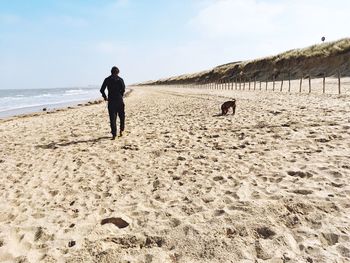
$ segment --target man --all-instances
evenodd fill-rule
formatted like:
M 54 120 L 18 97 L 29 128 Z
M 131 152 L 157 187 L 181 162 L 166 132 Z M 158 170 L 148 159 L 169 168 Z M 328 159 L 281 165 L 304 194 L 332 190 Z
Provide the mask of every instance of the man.
M 111 70 L 111 75 L 105 79 L 101 87 L 100 91 L 105 101 L 108 101 L 108 107 L 112 137 L 112 140 L 115 140 L 117 132 L 116 123 L 117 115 L 119 116 L 120 124 L 120 135 L 121 137 L 124 130 L 125 122 L 125 117 L 123 97 L 125 90 L 125 85 L 123 79 L 118 76 L 119 72 L 118 68 L 114 66 Z M 106 87 L 108 90 L 108 99 L 105 93 Z

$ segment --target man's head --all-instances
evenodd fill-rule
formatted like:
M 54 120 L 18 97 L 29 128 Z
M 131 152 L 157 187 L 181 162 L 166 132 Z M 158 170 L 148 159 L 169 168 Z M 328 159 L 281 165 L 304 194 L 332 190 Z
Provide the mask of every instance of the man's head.
M 114 75 L 118 75 L 119 73 L 119 69 L 115 66 L 113 66 L 111 70 L 111 74 Z

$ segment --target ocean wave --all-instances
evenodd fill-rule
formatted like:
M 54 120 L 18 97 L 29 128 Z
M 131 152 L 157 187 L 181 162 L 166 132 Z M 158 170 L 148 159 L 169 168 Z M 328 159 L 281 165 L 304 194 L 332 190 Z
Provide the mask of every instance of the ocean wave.
M 90 91 L 79 89 L 76 89 L 72 90 L 66 90 L 63 95 L 66 96 L 71 96 L 82 95 L 90 93 L 88 92 Z
M 78 88 L 72 88 L 68 89 L 36 90 L 25 93 L 22 89 L 20 92 L 5 93 L 5 97 L 0 97 L 0 112 L 14 111 L 24 109 L 36 107 L 40 110 L 40 107 L 52 107 L 55 105 L 79 102 L 95 99 L 99 97 L 99 93 L 94 89 L 88 89 L 86 90 Z
M 22 105 L 10 106 L 4 107 L 0 107 L 0 113 L 9 111 L 16 110 L 31 108 L 38 107 L 45 107 L 52 108 L 58 105 L 74 103 L 78 103 L 87 101 L 97 99 L 97 97 L 92 97 L 90 98 L 82 98 L 70 100 L 65 100 L 49 102 L 35 103 Z

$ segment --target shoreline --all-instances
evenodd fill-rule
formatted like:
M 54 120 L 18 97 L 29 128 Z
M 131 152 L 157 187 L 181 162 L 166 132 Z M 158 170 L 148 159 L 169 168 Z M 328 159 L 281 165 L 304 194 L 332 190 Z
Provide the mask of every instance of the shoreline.
M 102 103 L 104 100 L 100 98 L 91 99 L 79 101 L 50 104 L 46 104 L 38 106 L 32 106 L 0 112 L 0 122 L 14 119 L 34 116 L 38 116 L 44 114 L 50 114 L 84 106 L 89 106 Z M 125 91 L 124 98 L 126 98 L 132 91 L 132 89 L 128 89 Z M 26 108 L 25 112 L 22 111 Z

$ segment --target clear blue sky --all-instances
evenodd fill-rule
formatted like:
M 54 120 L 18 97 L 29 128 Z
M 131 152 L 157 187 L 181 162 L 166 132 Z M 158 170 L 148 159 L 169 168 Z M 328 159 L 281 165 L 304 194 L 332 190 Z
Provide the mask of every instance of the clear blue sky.
M 120 68 L 122 76 L 127 84 L 207 69 L 220 64 L 270 55 L 289 49 L 319 43 L 323 34 L 329 41 L 349 36 L 347 13 L 350 9 L 350 1 L 342 0 L 325 1 L 317 0 L 152 0 L 0 0 L 0 89 L 9 88 L 48 88 L 100 84 L 109 73 L 111 66 L 116 65 Z

